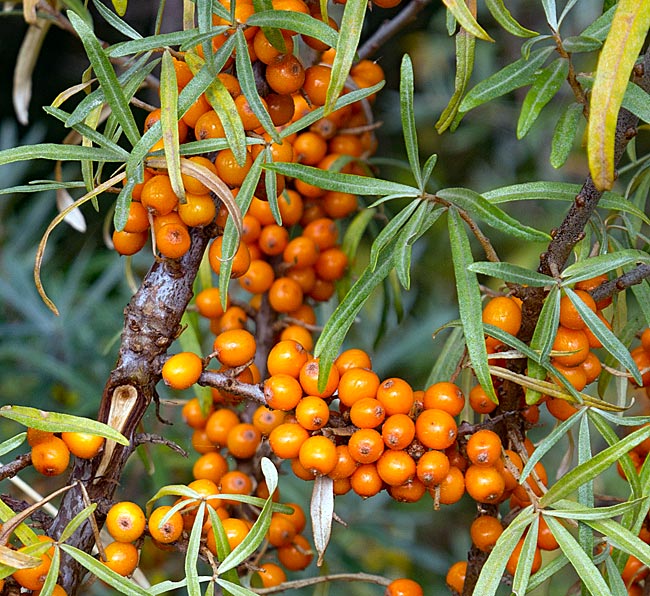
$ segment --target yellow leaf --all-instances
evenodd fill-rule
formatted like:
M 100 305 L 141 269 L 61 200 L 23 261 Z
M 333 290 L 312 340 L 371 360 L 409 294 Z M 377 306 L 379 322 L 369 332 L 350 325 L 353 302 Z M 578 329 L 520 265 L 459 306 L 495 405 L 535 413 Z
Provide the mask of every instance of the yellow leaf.
M 490 36 L 478 23 L 470 10 L 463 0 L 443 0 L 443 2 L 448 9 L 462 28 L 472 35 L 480 39 L 493 42 L 494 40 Z
M 590 103 L 587 150 L 590 172 L 597 190 L 607 190 L 612 187 L 614 179 L 614 149 L 617 118 L 630 75 L 643 44 L 650 26 L 650 2 L 635 0 L 620 0 L 616 9 L 609 34 L 603 46 L 598 63 Z

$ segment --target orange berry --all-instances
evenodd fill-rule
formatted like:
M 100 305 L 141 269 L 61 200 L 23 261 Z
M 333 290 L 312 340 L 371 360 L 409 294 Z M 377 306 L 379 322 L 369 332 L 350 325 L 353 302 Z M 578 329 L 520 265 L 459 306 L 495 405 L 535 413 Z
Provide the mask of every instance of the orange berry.
M 581 365 L 575 366 L 564 366 L 558 363 L 553 358 L 552 363 L 558 371 L 578 392 L 585 388 L 587 381 L 586 370 Z M 558 378 L 553 377 L 554 382 L 560 385 L 561 383 Z
M 557 331 L 555 339 L 552 348 L 554 351 L 565 352 L 572 352 L 565 355 L 555 355 L 553 358 L 554 362 L 564 366 L 576 366 L 582 363 L 588 356 L 590 347 L 588 339 L 584 331 L 572 329 L 560 325 Z
M 293 117 L 295 109 L 295 105 L 291 96 L 292 95 L 284 94 L 268 93 L 265 98 L 267 103 L 268 111 L 275 126 L 279 126 L 289 123 Z
M 37 472 L 46 476 L 53 476 L 61 474 L 67 469 L 70 457 L 70 452 L 65 442 L 56 436 L 50 438 L 33 445 L 31 449 L 31 456 L 32 464 Z
M 205 431 L 208 439 L 215 445 L 219 447 L 224 447 L 227 443 L 227 438 L 230 431 L 240 422 L 239 417 L 234 411 L 227 408 L 222 408 L 213 412 L 208 419 L 205 427 Z
M 362 464 L 375 463 L 384 451 L 384 444 L 382 436 L 374 429 L 360 429 L 353 432 L 349 439 L 348 446 L 351 457 L 356 461 Z
M 224 313 L 221 302 L 220 290 L 216 287 L 202 289 L 197 295 L 195 301 L 196 306 L 202 316 L 212 319 L 219 317 Z
M 319 430 L 325 426 L 329 422 L 330 412 L 329 407 L 326 401 L 319 397 L 315 396 L 305 396 L 300 400 L 295 409 L 295 416 L 298 423 L 306 429 L 310 431 Z
M 334 363 L 338 370 L 341 376 L 350 369 L 355 368 L 362 368 L 371 369 L 372 367 L 371 360 L 367 353 L 360 349 L 353 348 L 344 351 L 337 357 Z
M 650 327 L 643 330 L 641 337 L 641 344 L 642 346 L 645 351 L 650 353 Z
M 327 143 L 320 134 L 308 130 L 297 135 L 293 145 L 295 160 L 306 165 L 317 165 L 327 154 L 328 147 Z
M 280 277 L 275 279 L 270 288 L 268 294 L 269 301 L 272 307 L 276 312 L 287 313 L 296 310 L 302 304 L 303 298 L 303 291 L 299 284 L 294 280 L 288 277 Z
M 333 471 L 338 461 L 338 455 L 336 451 L 336 447 L 332 441 L 326 437 L 321 435 L 316 435 L 308 438 L 304 441 L 300 447 L 298 457 L 301 465 L 313 475 L 326 475 Z
M 301 344 L 292 340 L 282 340 L 273 346 L 269 352 L 267 359 L 267 369 L 270 375 L 281 374 L 279 373 L 287 374 L 297 379 L 299 376 L 301 368 L 308 360 L 308 354 Z
M 215 159 L 215 164 L 218 176 L 227 184 L 234 187 L 240 187 L 249 171 L 253 162 L 252 157 L 249 151 L 246 152 L 246 156 L 243 164 L 239 164 L 230 148 L 219 151 Z
M 214 221 L 217 211 L 214 201 L 209 194 L 193 194 L 188 192 L 186 195 L 186 202 L 179 204 L 178 209 L 179 216 L 185 225 L 191 227 L 197 227 L 209 225 Z
M 319 251 L 313 239 L 303 236 L 299 236 L 289 241 L 283 251 L 283 261 L 297 269 L 302 269 L 314 265 L 318 258 Z
M 242 94 L 235 98 L 235 104 L 237 111 L 245 130 L 253 130 L 261 126 L 259 119 L 251 107 L 246 97 Z M 265 104 L 265 102 L 262 98 L 262 103 Z
M 465 472 L 465 483 L 468 494 L 476 501 L 480 503 L 498 503 L 500 500 L 505 490 L 505 483 L 504 479 L 495 466 L 487 466 L 472 464 Z
M 320 373 L 319 362 L 319 358 L 309 358 L 301 368 L 299 376 L 300 384 L 306 394 L 313 395 L 323 398 L 327 398 L 334 394 L 339 383 L 339 377 L 337 368 L 331 365 L 327 378 L 324 389 L 320 390 L 318 381 Z
M 202 195 L 210 193 L 210 189 L 192 175 L 183 173 L 182 172 L 181 176 L 186 192 L 195 195 Z M 216 176 L 217 173 L 216 166 L 208 158 L 201 156 L 193 156 L 188 158 L 189 161 L 206 169 Z
M 424 409 L 418 416 L 415 423 L 416 429 L 416 436 L 421 443 L 430 448 L 434 449 L 443 450 L 450 446 L 455 442 L 457 434 L 457 426 L 453 417 L 448 413 L 442 410 L 436 409 Z
M 84 459 L 90 459 L 96 456 L 99 452 L 104 444 L 104 437 L 90 433 L 80 432 L 61 432 L 61 438 L 65 443 L 71 453 L 77 457 Z
M 423 596 L 423 590 L 419 583 L 407 578 L 401 578 L 392 581 L 386 588 L 385 596 Z
M 415 424 L 411 418 L 405 414 L 398 413 L 388 416 L 383 423 L 381 431 L 382 437 L 386 446 L 390 449 L 394 449 L 399 450 L 404 449 L 410 445 L 415 436 Z
M 252 418 L 252 422 L 264 436 L 268 436 L 273 429 L 285 421 L 286 416 L 284 411 L 271 409 L 261 404 L 255 411 Z
M 579 314 L 576 308 L 567 295 L 562 295 L 560 302 L 560 324 L 567 328 L 576 329 L 582 329 L 587 325 Z M 577 289 L 575 292 L 578 297 L 592 312 L 596 313 L 597 309 L 596 304 L 590 294 L 586 291 Z
M 376 399 L 368 397 L 357 400 L 351 407 L 349 413 L 351 422 L 356 426 L 360 428 L 375 428 L 382 424 L 386 416 L 386 412 L 382 404 Z
M 149 179 L 144 185 L 142 189 L 141 200 L 142 205 L 152 211 L 157 215 L 164 215 L 171 212 L 178 205 L 178 198 L 172 188 L 169 176 L 162 174 L 158 174 Z
M 187 253 L 191 245 L 191 238 L 186 224 L 182 223 L 168 223 L 155 230 L 155 239 L 157 249 L 163 257 L 174 259 L 178 259 Z
M 473 544 L 480 550 L 486 552 L 490 552 L 504 529 L 501 523 L 497 518 L 490 515 L 481 515 L 472 522 L 470 529 L 470 534 Z
M 608 274 L 603 274 L 593 278 L 575 283 L 574 290 L 584 290 L 588 292 L 591 292 L 602 284 L 608 281 Z M 612 301 L 611 295 L 610 297 L 604 299 L 597 302 L 596 305 L 599 310 L 606 308 Z
M 296 378 L 287 374 L 279 373 L 268 378 L 264 384 L 264 395 L 267 405 L 271 408 L 279 410 L 288 411 L 293 409 L 297 406 L 303 395 L 302 387 Z
M 27 440 L 28 444 L 32 447 L 41 442 L 47 441 L 55 436 L 54 433 L 47 431 L 37 429 L 32 427 L 27 427 Z
M 484 307 L 482 317 L 483 322 L 498 327 L 514 336 L 516 336 L 521 326 L 521 309 L 517 302 L 511 298 L 503 296 L 499 296 L 491 299 Z
M 303 235 L 312 239 L 316 244 L 320 251 L 326 250 L 335 246 L 338 236 L 338 230 L 334 221 L 328 218 L 320 218 L 309 223 L 303 230 Z
M 253 485 L 251 477 L 247 474 L 240 470 L 232 470 L 223 475 L 219 484 L 219 489 L 222 494 L 235 495 L 248 495 L 252 493 Z M 222 505 L 236 505 L 240 502 L 232 500 L 223 500 Z
M 543 516 L 539 516 L 539 523 L 537 541 L 538 548 L 542 550 L 551 551 L 559 548 L 559 544 L 556 539 Z
M 256 344 L 255 337 L 248 331 L 244 329 L 233 329 L 222 332 L 215 338 L 213 346 L 217 358 L 225 367 L 234 368 L 245 365 L 254 358 L 256 350 Z
M 243 276 L 239 277 L 238 282 L 243 289 L 253 294 L 261 294 L 267 292 L 271 286 L 275 278 L 275 274 L 272 266 L 266 260 L 256 259 L 251 261 L 249 268 Z
M 192 434 L 191 439 L 191 443 L 194 450 L 199 454 L 203 454 L 216 451 L 217 447 L 209 439 L 205 429 L 195 429 Z
M 454 466 L 451 466 L 447 475 L 443 481 L 439 485 L 439 502 L 442 504 L 452 504 L 458 502 L 462 497 L 465 492 L 465 481 L 463 473 L 460 469 Z
M 461 594 L 463 591 L 467 570 L 467 561 L 458 561 L 451 566 L 446 575 L 446 583 L 455 593 Z M 376 0 L 372 1 L 376 3 Z
M 418 460 L 416 468 L 416 473 L 419 480 L 427 487 L 438 485 L 443 482 L 449 473 L 450 467 L 450 462 L 448 457 L 442 451 L 432 450 L 424 453 Z
M 174 389 L 179 390 L 187 389 L 197 382 L 203 370 L 203 362 L 201 358 L 192 352 L 182 352 L 172 356 L 165 361 L 162 370 L 162 377 L 165 383 Z
M 386 411 L 386 414 L 390 416 L 396 414 L 408 414 L 414 403 L 414 394 L 412 388 L 405 380 L 396 377 L 384 380 L 377 388 L 376 399 L 382 404 Z
M 41 563 L 35 567 L 15 570 L 12 575 L 13 579 L 21 586 L 29 590 L 38 590 L 42 588 L 44 584 L 51 565 L 51 557 L 47 554 L 43 554 L 41 557 Z M 17 552 L 23 552 L 26 547 L 19 548 Z
M 426 389 L 423 398 L 423 405 L 425 409 L 434 408 L 440 409 L 446 411 L 452 416 L 456 416 L 460 414 L 465 404 L 465 398 L 460 388 L 452 382 L 439 382 L 432 385 Z
M 231 455 L 239 459 L 248 459 L 254 456 L 261 441 L 261 432 L 253 424 L 247 423 L 239 423 L 232 428 L 228 434 L 226 446 Z
M 375 464 L 379 475 L 385 483 L 391 486 L 401 486 L 413 478 L 416 474 L 416 464 L 412 457 L 405 451 L 401 450 L 385 450 Z
M 226 458 L 219 452 L 213 451 L 201 455 L 195 462 L 192 469 L 192 474 L 195 479 L 207 479 L 217 484 L 219 483 L 224 474 L 228 472 L 229 467 Z
M 143 248 L 147 241 L 149 236 L 147 232 L 138 232 L 114 231 L 112 235 L 112 241 L 114 249 L 122 256 L 130 256 L 135 254 Z
M 328 474 L 330 478 L 336 480 L 338 479 L 349 478 L 359 465 L 357 461 L 352 457 L 348 446 L 344 444 L 336 446 L 337 462 L 333 470 Z
M 479 414 L 490 414 L 498 405 L 490 399 L 481 385 L 476 385 L 471 390 L 469 394 L 469 402 L 472 409 Z
M 487 429 L 481 429 L 469 437 L 466 447 L 467 456 L 473 464 L 488 466 L 494 465 L 501 457 L 502 444 L 499 435 L 492 431 Z
M 557 398 L 549 398 L 546 402 L 546 406 L 550 414 L 558 420 L 563 421 L 567 419 L 578 411 L 578 409 L 566 400 Z
M 218 114 L 213 110 L 209 103 L 207 109 L 198 116 L 195 122 L 194 131 L 196 139 L 200 140 L 221 138 L 225 138 L 225 130 Z M 200 105 L 195 109 L 199 110 L 204 107 Z
M 522 548 L 523 546 L 524 538 L 521 538 L 518 542 L 508 560 L 506 567 L 508 573 L 514 576 L 518 566 Z M 532 566 L 530 571 L 531 575 L 535 573 L 540 569 L 542 562 L 542 557 L 539 548 L 536 548 L 535 551 Z
M 379 382 L 379 377 L 371 370 L 364 368 L 348 368 L 341 376 L 338 383 L 338 395 L 341 403 L 349 407 L 353 406 L 354 402 L 367 397 L 374 398 L 378 397 Z M 385 409 L 389 407 L 392 414 L 393 409 L 389 404 L 392 387 L 388 379 L 385 383 L 391 386 L 386 388 L 386 393 L 379 402 L 383 404 Z
M 283 546 L 277 549 L 277 554 L 279 562 L 287 569 L 291 571 L 299 571 L 306 568 L 311 562 L 313 558 L 313 554 L 310 546 L 306 538 L 298 533 L 294 538 L 291 544 Z
M 291 94 L 296 92 L 301 89 L 305 80 L 305 70 L 302 64 L 298 58 L 292 54 L 288 53 L 277 57 L 274 61 L 267 65 L 265 75 L 266 81 L 273 91 L 279 94 Z
M 245 326 L 248 319 L 246 312 L 240 306 L 229 306 L 218 321 L 218 325 L 213 329 L 211 324 L 211 330 L 217 334 L 218 334 L 231 329 L 243 329 Z
M 149 229 L 150 225 L 147 208 L 140 203 L 141 202 L 132 201 L 129 207 L 129 213 L 127 221 L 124 227 L 124 232 L 135 233 L 140 233 L 145 232 Z
M 383 481 L 379 475 L 375 463 L 366 463 L 358 466 L 349 478 L 351 487 L 354 492 L 363 498 L 367 498 L 375 495 L 381 491 L 383 487 Z
M 308 431 L 300 425 L 296 423 L 287 422 L 279 425 L 273 429 L 269 435 L 269 444 L 273 452 L 279 457 L 283 459 L 293 459 L 298 457 L 299 451 L 302 444 L 309 436 Z
M 286 574 L 280 565 L 270 562 L 263 562 L 256 571 L 256 574 L 261 581 L 264 588 L 279 586 L 285 582 L 287 578 Z
M 313 105 L 320 106 L 325 104 L 327 90 L 331 79 L 331 67 L 323 64 L 319 64 L 308 67 L 305 71 L 303 90 Z
M 296 535 L 297 534 L 296 529 L 292 522 L 287 518 L 277 514 L 273 514 L 271 520 L 267 534 L 269 542 L 272 546 L 279 547 L 284 546 L 291 543 Z
M 180 512 L 176 511 L 162 524 L 163 519 L 171 509 L 171 506 L 160 506 L 153 510 L 149 517 L 148 524 L 148 529 L 152 538 L 158 542 L 164 544 L 168 544 L 176 541 L 181 537 L 183 530 L 183 518 Z
M 144 530 L 146 521 L 143 511 L 137 504 L 129 501 L 123 501 L 115 504 L 109 509 L 106 519 L 105 524 L 106 529 L 116 541 L 125 542 L 132 542 L 138 539 L 142 534 Z

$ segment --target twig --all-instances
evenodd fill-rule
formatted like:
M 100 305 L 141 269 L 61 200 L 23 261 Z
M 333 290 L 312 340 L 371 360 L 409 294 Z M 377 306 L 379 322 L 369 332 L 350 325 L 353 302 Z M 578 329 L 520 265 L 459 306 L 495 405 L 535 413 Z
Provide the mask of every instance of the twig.
M 384 586 L 388 586 L 392 581 L 381 576 L 364 573 L 342 573 L 340 574 L 333 574 L 295 580 L 285 582 L 278 586 L 260 589 L 252 589 L 257 594 L 263 595 L 280 593 L 292 589 L 297 589 L 323 583 L 336 581 L 372 583 Z
M 224 373 L 209 370 L 205 370 L 201 375 L 198 381 L 199 385 L 211 387 L 225 391 L 256 402 L 262 404 L 266 404 L 262 387 L 258 385 L 243 383 Z
M 1 481 L 7 478 L 13 477 L 19 472 L 30 465 L 32 464 L 30 452 L 19 456 L 11 462 L 0 467 L 0 481 Z
M 632 270 L 623 274 L 617 278 L 603 283 L 593 290 L 591 294 L 595 301 L 599 301 L 608 298 L 621 291 L 632 286 L 640 283 L 644 280 L 650 277 L 650 265 L 644 264 L 640 264 Z

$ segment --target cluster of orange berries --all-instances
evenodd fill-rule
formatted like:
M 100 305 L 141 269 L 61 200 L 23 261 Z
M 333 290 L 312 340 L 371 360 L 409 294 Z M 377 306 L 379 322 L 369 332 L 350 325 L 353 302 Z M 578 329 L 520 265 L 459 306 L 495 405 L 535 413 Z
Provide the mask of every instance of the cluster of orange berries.
M 282 279 L 273 293 L 282 292 L 284 283 L 294 295 L 300 290 L 318 300 L 326 300 L 333 292 L 332 282 L 340 277 L 347 261 L 332 237 L 332 231 L 322 234 L 321 228 L 329 228 L 332 220 L 346 217 L 357 210 L 357 196 L 350 194 L 325 190 L 298 180 L 286 180 L 278 174 L 277 187 L 282 226 L 276 222 L 269 205 L 263 176 L 255 191 L 256 196 L 244 218 L 243 239 L 233 263 L 233 277 L 243 277 L 241 285 L 255 295 L 267 291 L 276 278 Z M 192 156 L 189 160 L 206 169 L 226 183 L 236 195 L 258 154 L 268 146 L 273 162 L 296 162 L 328 170 L 367 174 L 357 161 L 373 153 L 376 143 L 366 111 L 360 102 L 342 107 L 315 122 L 306 130 L 290 135 L 275 143 L 261 125 L 233 72 L 232 55 L 217 76 L 231 95 L 248 138 L 258 142 L 249 146 L 243 163 L 238 163 L 231 149 L 224 149 L 211 156 Z M 316 39 L 283 29 L 284 53 L 273 46 L 260 28 L 246 25 L 247 18 L 255 12 L 251 1 L 239 0 L 236 5 L 234 23 L 228 23 L 214 14 L 214 26 L 227 25 L 243 29 L 252 63 L 261 65 L 265 77 L 260 99 L 277 129 L 296 121 L 325 102 L 335 51 Z M 113 232 L 113 244 L 120 254 L 133 255 L 145 245 L 152 226 L 156 249 L 163 257 L 175 259 L 186 253 L 192 242 L 187 228 L 214 224 L 224 227 L 227 212 L 218 206 L 208 187 L 192 175 L 181 174 L 187 200 L 180 204 L 166 171 L 146 168 L 143 182 L 134 186 L 128 219 L 124 230 Z M 178 122 L 180 142 L 225 138 L 226 134 L 219 116 L 203 93 Z M 382 68 L 370 60 L 360 60 L 351 70 L 351 79 L 356 87 L 367 88 L 384 79 Z M 320 61 L 305 68 L 293 51 L 297 37 L 320 55 Z M 310 14 L 310 8 L 301 0 L 275 0 L 274 9 Z M 193 74 L 186 61 L 174 58 L 179 91 L 192 79 Z M 220 270 L 221 242 L 217 237 L 210 250 L 210 261 L 216 272 Z M 234 29 L 229 29 L 211 40 L 215 51 L 232 35 Z M 160 110 L 155 110 L 146 117 L 145 131 L 160 119 Z M 301 236 L 290 237 L 289 229 L 299 224 L 306 230 Z M 311 16 L 323 20 L 315 4 Z M 193 52 L 202 57 L 203 48 L 199 45 Z M 329 16 L 329 25 L 337 29 L 336 22 Z M 230 10 L 229 1 L 222 0 L 224 7 Z M 151 150 L 162 149 L 160 141 Z M 317 220 L 325 220 L 314 226 L 308 226 Z

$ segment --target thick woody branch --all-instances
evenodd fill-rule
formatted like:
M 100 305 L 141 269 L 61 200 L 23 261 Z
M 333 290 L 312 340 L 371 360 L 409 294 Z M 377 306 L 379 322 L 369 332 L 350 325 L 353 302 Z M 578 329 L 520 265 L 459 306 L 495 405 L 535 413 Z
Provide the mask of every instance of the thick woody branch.
M 262 387 L 258 385 L 243 383 L 232 377 L 224 373 L 214 371 L 206 370 L 201 375 L 198 381 L 199 385 L 212 387 L 264 405 L 267 405 Z
M 650 277 L 650 265 L 640 263 L 637 267 L 613 280 L 608 281 L 595 288 L 591 293 L 595 301 L 599 301 L 610 297 L 617 293 L 642 282 L 646 279 Z

